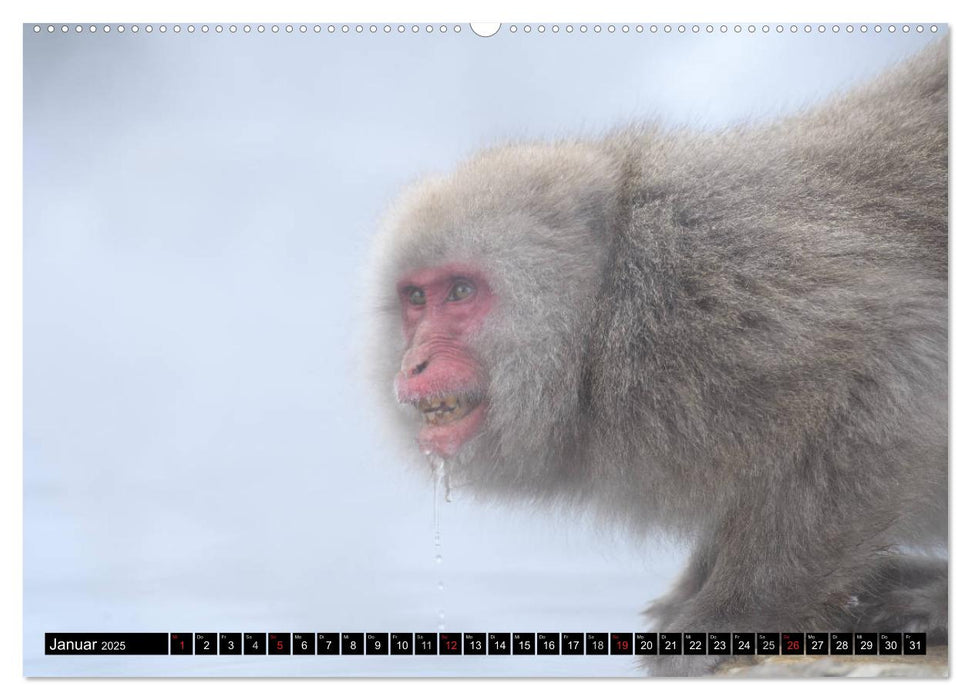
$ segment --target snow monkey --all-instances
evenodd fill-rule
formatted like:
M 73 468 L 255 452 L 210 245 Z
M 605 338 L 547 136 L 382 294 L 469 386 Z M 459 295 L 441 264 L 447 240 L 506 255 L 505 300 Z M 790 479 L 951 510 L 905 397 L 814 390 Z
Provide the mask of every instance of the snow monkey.
M 374 358 L 383 391 L 394 390 L 396 418 L 416 451 L 444 460 L 453 483 L 475 493 L 588 509 L 639 531 L 661 526 L 693 544 L 693 553 L 675 588 L 648 608 L 648 630 L 681 632 L 920 631 L 939 644 L 947 639 L 948 297 L 948 68 L 946 40 L 870 82 L 781 121 L 710 133 L 634 125 L 597 138 L 504 145 L 480 152 L 449 174 L 414 184 L 390 209 L 375 249 L 382 340 Z M 712 669 L 717 656 L 661 657 L 653 665 L 659 674 L 694 674 Z

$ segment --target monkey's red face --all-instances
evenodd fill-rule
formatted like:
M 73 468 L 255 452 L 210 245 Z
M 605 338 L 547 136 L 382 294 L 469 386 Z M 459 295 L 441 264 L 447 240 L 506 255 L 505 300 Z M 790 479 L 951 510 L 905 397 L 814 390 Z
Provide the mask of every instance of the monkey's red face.
M 469 339 L 482 325 L 492 305 L 493 295 L 483 275 L 471 267 L 455 265 L 416 270 L 399 280 L 397 289 L 402 311 L 403 329 L 407 344 L 395 382 L 396 395 L 400 402 L 414 405 L 422 413 L 423 423 L 417 439 L 422 450 L 445 457 L 454 456 L 466 442 L 474 436 L 481 425 L 486 409 L 486 375 L 470 348 Z

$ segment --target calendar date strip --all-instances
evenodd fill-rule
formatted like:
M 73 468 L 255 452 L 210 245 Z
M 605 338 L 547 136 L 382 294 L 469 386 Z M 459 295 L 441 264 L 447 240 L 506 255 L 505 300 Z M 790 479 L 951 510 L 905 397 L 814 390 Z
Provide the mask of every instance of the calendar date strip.
M 691 655 L 797 655 L 820 656 L 863 655 L 926 655 L 926 633 L 905 632 L 801 633 L 731 633 L 660 632 L 615 633 L 599 632 L 571 633 L 459 633 L 449 632 L 403 633 L 325 632 L 307 633 L 100 633 L 55 632 L 45 634 L 45 655 L 198 655 L 235 656 L 239 655 L 408 656 L 514 656 Z

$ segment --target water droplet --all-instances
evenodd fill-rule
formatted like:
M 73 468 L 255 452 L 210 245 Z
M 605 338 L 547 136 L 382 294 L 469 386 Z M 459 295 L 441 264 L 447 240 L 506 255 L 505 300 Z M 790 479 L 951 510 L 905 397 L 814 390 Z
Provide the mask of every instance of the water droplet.
M 443 558 L 441 552 L 442 548 L 441 531 L 441 494 L 444 490 L 444 500 L 450 503 L 450 481 L 446 463 L 443 458 L 426 452 L 426 456 L 434 475 L 434 500 L 433 509 L 434 531 L 433 540 L 435 553 L 434 560 L 437 567 L 443 564 Z M 439 609 L 437 614 L 439 622 L 438 627 L 439 631 L 445 631 L 445 609 Z M 441 602 L 441 594 L 445 589 L 444 580 L 438 579 L 437 584 Z
M 440 498 L 439 494 L 443 484 L 445 471 L 444 468 L 444 460 L 434 455 L 429 455 L 428 459 L 435 475 L 434 486 L 434 501 L 433 505 L 434 523 L 434 531 L 437 544 L 440 534 Z M 446 490 L 446 498 L 449 497 Z
M 436 503 L 439 497 L 439 491 L 440 485 L 444 490 L 444 497 L 446 502 L 451 502 L 450 475 L 446 459 L 426 451 L 426 457 L 433 472 L 436 478 L 435 491 Z

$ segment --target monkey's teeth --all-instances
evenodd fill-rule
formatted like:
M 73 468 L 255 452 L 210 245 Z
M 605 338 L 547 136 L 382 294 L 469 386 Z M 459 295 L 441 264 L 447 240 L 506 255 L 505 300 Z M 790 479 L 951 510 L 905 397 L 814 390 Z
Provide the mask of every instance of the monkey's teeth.
M 462 418 L 478 405 L 480 399 L 474 395 L 461 395 L 454 394 L 443 397 L 423 398 L 417 402 L 417 407 L 422 413 L 427 424 L 434 425 L 441 425 L 453 422 Z

